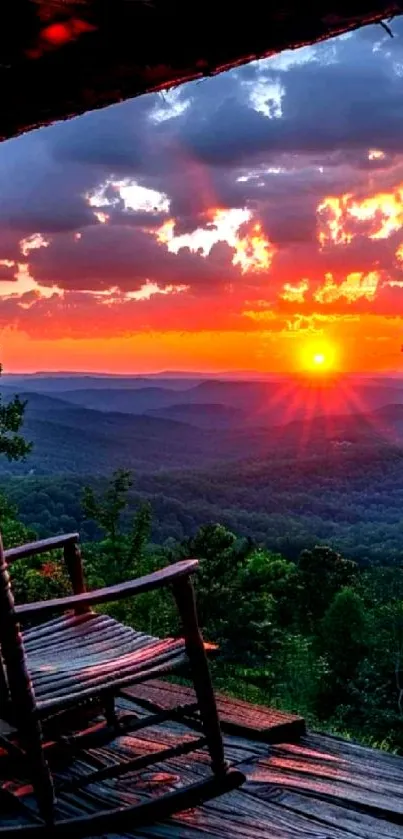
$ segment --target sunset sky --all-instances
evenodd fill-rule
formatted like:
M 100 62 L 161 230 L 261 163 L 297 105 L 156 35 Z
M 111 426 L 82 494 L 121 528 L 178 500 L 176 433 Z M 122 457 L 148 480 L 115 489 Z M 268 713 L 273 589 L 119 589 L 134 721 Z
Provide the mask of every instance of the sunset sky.
M 403 370 L 403 21 L 394 20 L 392 40 L 381 27 L 369 27 L 348 36 L 260 62 L 162 94 L 150 95 L 0 144 L 0 356 L 6 371 L 65 370 L 144 372 L 170 369 L 287 371 L 300 369 L 324 355 L 332 368 L 344 371 Z

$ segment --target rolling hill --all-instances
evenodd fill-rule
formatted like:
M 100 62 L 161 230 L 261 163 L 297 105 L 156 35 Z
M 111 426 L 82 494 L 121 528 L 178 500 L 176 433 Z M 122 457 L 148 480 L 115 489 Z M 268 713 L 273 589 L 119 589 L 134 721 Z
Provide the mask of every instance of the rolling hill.
M 403 405 L 390 405 L 369 413 L 331 416 L 311 416 L 286 422 L 279 424 L 265 423 L 261 414 L 256 415 L 259 422 L 256 426 L 249 415 L 244 416 L 240 409 L 208 404 L 172 405 L 148 414 L 133 414 L 114 411 L 108 412 L 85 407 L 45 394 L 21 394 L 27 401 L 24 435 L 35 444 L 27 462 L 20 464 L 1 463 L 0 474 L 58 474 L 103 475 L 122 467 L 147 472 L 188 469 L 211 468 L 220 463 L 248 458 L 270 458 L 274 461 L 290 456 L 297 460 L 308 456 L 317 457 L 329 451 L 357 447 L 399 446 L 403 444 Z
M 219 411 L 223 409 L 235 409 L 242 412 L 245 425 L 266 425 L 281 424 L 314 416 L 327 416 L 366 413 L 389 404 L 403 404 L 403 385 L 401 380 L 387 379 L 383 381 L 360 379 L 354 382 L 346 378 L 330 381 L 309 381 L 285 377 L 281 380 L 260 382 L 252 381 L 227 381 L 211 380 L 189 384 L 180 379 L 181 390 L 152 382 L 140 387 L 93 387 L 58 390 L 57 396 L 67 402 L 100 411 L 140 414 L 170 409 L 169 414 L 160 414 L 199 425 L 197 410 L 187 406 L 217 406 L 217 419 L 220 424 Z M 43 389 L 43 394 L 54 395 L 53 391 Z M 213 425 L 213 416 L 210 412 L 209 427 Z M 239 420 L 234 413 L 235 426 Z
M 199 428 L 215 429 L 230 428 L 241 428 L 250 423 L 247 413 L 241 409 L 219 404 L 187 404 L 179 403 L 160 408 L 147 410 L 146 415 L 148 416 L 179 421 L 184 421 Z

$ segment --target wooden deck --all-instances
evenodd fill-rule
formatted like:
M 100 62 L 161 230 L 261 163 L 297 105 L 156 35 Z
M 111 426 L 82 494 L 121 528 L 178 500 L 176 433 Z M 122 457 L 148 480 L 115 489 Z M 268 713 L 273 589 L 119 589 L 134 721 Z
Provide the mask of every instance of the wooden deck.
M 227 759 L 247 774 L 247 783 L 241 788 L 194 810 L 182 813 L 165 822 L 122 834 L 109 834 L 115 839 L 258 839 L 403 839 L 403 759 L 330 737 L 305 732 L 300 719 L 251 706 L 248 716 L 246 704 L 220 698 L 223 715 L 226 745 Z M 67 761 L 59 758 L 52 767 L 57 779 L 65 785 L 58 798 L 58 817 L 63 818 L 151 798 L 160 793 L 202 778 L 209 770 L 205 749 L 158 764 L 142 772 L 109 775 L 135 757 L 172 746 L 186 734 L 190 741 L 200 734 L 171 721 L 158 726 L 122 736 L 107 745 L 83 749 Z M 155 708 L 170 707 L 173 693 L 184 689 L 161 683 L 154 683 L 142 688 L 145 694 L 134 707 L 140 717 L 145 714 L 144 705 Z M 25 811 L 18 812 L 18 822 L 27 824 L 35 818 L 35 803 L 26 778 L 15 778 L 12 786 L 24 803 Z M 104 779 L 78 789 L 77 782 L 82 776 L 104 767 Z M 0 826 L 16 822 L 16 812 L 6 812 L 2 803 Z M 133 710 L 133 699 L 123 696 L 119 703 L 122 714 Z M 278 742 L 278 731 L 282 732 L 282 742 Z M 235 730 L 239 714 L 239 733 Z
M 283 713 L 277 710 L 254 705 L 238 700 L 229 698 L 221 694 L 217 694 L 216 699 L 222 728 L 225 733 L 233 734 L 254 740 L 261 740 L 267 743 L 294 742 L 307 732 L 304 719 L 300 716 Z M 138 684 L 124 691 L 125 695 L 141 702 L 149 710 L 165 710 L 196 701 L 193 689 L 182 685 L 169 683 L 155 679 L 147 682 Z

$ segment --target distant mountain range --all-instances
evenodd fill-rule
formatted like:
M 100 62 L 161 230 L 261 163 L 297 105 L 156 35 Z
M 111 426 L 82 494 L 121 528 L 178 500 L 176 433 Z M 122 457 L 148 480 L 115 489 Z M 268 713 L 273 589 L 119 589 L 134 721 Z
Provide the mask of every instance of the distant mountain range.
M 202 381 L 183 379 L 129 378 L 113 377 L 49 378 L 36 376 L 15 381 L 5 378 L 1 386 L 3 392 L 33 392 L 58 397 L 66 402 L 99 411 L 141 414 L 158 412 L 158 416 L 184 421 L 204 427 L 209 413 L 208 426 L 214 428 L 214 408 L 219 425 L 223 423 L 223 409 L 227 409 L 225 424 L 265 425 L 279 424 L 308 416 L 365 413 L 389 404 L 403 404 L 403 378 L 375 377 L 371 379 L 363 378 L 341 377 L 331 380 L 307 380 L 302 378 L 282 377 L 268 381 L 233 381 L 213 379 Z M 192 405 L 208 406 L 200 410 L 200 419 Z
M 20 391 L 20 396 L 28 401 L 23 434 L 35 444 L 32 453 L 24 464 L 0 463 L 0 474 L 61 474 L 102 475 L 120 467 L 134 469 L 144 473 L 165 470 L 210 468 L 220 463 L 258 458 L 274 459 L 294 453 L 296 458 L 350 446 L 403 446 L 403 381 L 361 382 L 355 386 L 313 387 L 311 383 L 294 384 L 288 380 L 273 382 L 236 382 L 204 381 L 177 389 L 151 384 L 137 388 L 96 388 L 59 390 L 60 379 L 52 393 L 48 379 L 39 381 L 45 392 Z M 8 383 L 0 389 L 6 398 L 18 389 Z
M 183 376 L 176 378 L 162 375 L 157 377 L 107 376 L 87 374 L 78 374 L 48 375 L 39 373 L 30 376 L 26 375 L 3 375 L 1 381 L 1 388 L 13 391 L 42 392 L 55 393 L 68 390 L 94 390 L 98 389 L 117 390 L 122 389 L 133 390 L 145 387 L 160 386 L 174 390 L 181 390 L 203 381 L 203 377 Z
M 67 371 L 54 372 L 38 371 L 34 373 L 25 373 L 3 374 L 3 380 L 17 381 L 16 380 L 34 381 L 38 379 L 55 380 L 70 378 L 75 380 L 86 379 L 109 381 L 129 381 L 134 382 L 138 380 L 147 381 L 155 379 L 164 380 L 207 380 L 211 379 L 230 380 L 270 380 L 281 378 L 281 374 L 271 373 L 264 373 L 246 370 L 212 372 L 200 371 L 176 371 L 168 370 L 150 373 L 126 374 L 119 374 Z

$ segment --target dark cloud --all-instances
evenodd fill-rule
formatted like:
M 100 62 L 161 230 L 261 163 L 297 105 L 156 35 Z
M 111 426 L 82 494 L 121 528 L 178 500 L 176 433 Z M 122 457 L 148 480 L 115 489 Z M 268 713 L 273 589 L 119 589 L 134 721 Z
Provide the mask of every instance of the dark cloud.
M 15 273 L 15 267 L 0 263 L 0 296 L 1 294 L 1 281 L 13 281 Z
M 146 143 L 147 121 L 153 107 L 154 97 L 146 96 L 99 111 L 94 111 L 65 123 L 60 123 L 46 130 L 47 141 L 53 160 L 62 163 L 81 163 L 87 166 L 94 166 L 116 172 L 129 172 L 138 168 L 144 156 L 144 148 Z
M 20 237 L 15 232 L 7 228 L 0 228 L 0 259 L 3 260 L 16 261 L 21 258 L 20 243 L 19 245 Z
M 164 285 L 181 284 L 219 286 L 234 274 L 231 263 L 232 251 L 224 242 L 214 246 L 208 258 L 204 258 L 183 248 L 178 255 L 168 252 L 165 245 L 158 243 L 155 237 L 142 230 L 112 225 L 96 225 L 83 231 L 80 240 L 75 240 L 71 234 L 60 234 L 54 238 L 49 247 L 32 251 L 30 263 L 36 280 L 42 285 L 57 285 L 61 288 L 69 289 L 104 290 L 115 286 L 126 291 L 138 290 L 148 280 Z
M 396 21 L 393 41 L 378 27 L 270 61 L 261 61 L 214 78 L 186 85 L 172 94 L 147 96 L 32 133 L 0 146 L 0 259 L 22 260 L 19 239 L 40 231 L 51 243 L 28 254 L 31 273 L 42 286 L 57 286 L 68 291 L 65 299 L 42 300 L 37 295 L 17 317 L 32 324 L 35 316 L 64 318 L 67 309 L 86 317 L 92 304 L 102 324 L 114 317 L 117 330 L 129 321 L 141 328 L 164 327 L 162 313 L 169 311 L 169 324 L 185 328 L 217 319 L 224 325 L 242 323 L 243 306 L 260 298 L 275 302 L 284 282 L 295 282 L 307 276 L 315 289 L 328 271 L 339 281 L 351 271 L 385 270 L 392 279 L 401 275 L 394 253 L 400 242 L 400 232 L 387 240 L 369 240 L 361 223 L 351 228 L 356 235 L 350 246 L 318 249 L 317 205 L 327 196 L 352 192 L 362 197 L 383 190 L 394 190 L 403 179 L 403 23 Z M 183 248 L 176 256 L 156 241 L 155 230 L 170 216 L 175 219 L 177 236 L 207 225 L 211 208 L 247 207 L 277 250 L 270 272 L 245 275 L 232 265 L 233 251 L 224 243 L 216 244 L 206 259 Z M 108 225 L 99 224 L 87 197 L 104 183 L 127 179 L 170 196 L 170 213 L 126 210 L 122 200 L 100 209 L 109 215 Z M 136 290 L 149 280 L 162 286 L 186 284 L 191 291 L 181 296 L 157 295 L 148 303 L 118 301 L 109 309 L 82 292 L 117 288 L 123 292 Z M 386 158 L 372 162 L 367 159 L 370 147 L 383 149 Z M 388 289 L 387 301 L 394 302 L 402 291 Z M 282 115 L 271 118 L 256 109 L 257 105 L 264 111 Z M 1 268 L 0 279 L 10 277 L 10 270 Z
M 76 164 L 72 165 L 67 169 L 60 164 L 56 164 L 50 157 L 46 131 L 34 133 L 3 144 L 0 149 L 0 225 L 4 228 L 9 228 L 23 235 L 39 231 L 45 233 L 76 228 L 92 222 L 93 216 L 83 197 L 86 190 L 97 183 L 96 175 Z
M 201 110 L 190 108 L 184 115 L 180 128 L 183 145 L 199 159 L 213 165 L 224 165 L 268 158 L 285 151 L 296 154 L 317 152 L 326 153 L 336 150 L 375 146 L 394 151 L 400 150 L 403 137 L 403 113 L 401 107 L 403 88 L 403 78 L 394 73 L 392 64 L 382 50 L 373 54 L 368 43 L 364 41 L 365 47 L 357 50 L 353 43 L 348 50 L 344 45 L 342 61 L 325 64 L 314 61 L 276 73 L 278 82 L 284 90 L 281 119 L 269 119 L 261 113 L 253 111 L 243 97 L 228 97 L 217 103 L 211 120 L 206 120 Z M 263 71 L 259 73 L 260 84 L 272 82 L 272 73 L 267 74 Z

